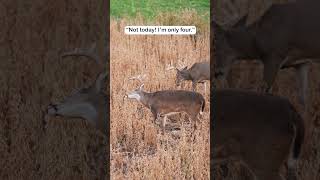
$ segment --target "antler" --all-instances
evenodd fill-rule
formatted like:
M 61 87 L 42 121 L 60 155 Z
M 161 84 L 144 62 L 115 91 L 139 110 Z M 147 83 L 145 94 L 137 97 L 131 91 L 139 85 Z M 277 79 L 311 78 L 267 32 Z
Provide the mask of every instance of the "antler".
M 99 64 L 101 64 L 101 61 L 100 63 L 99 58 L 95 52 L 96 50 L 96 42 L 95 42 L 89 47 L 91 48 L 76 48 L 72 51 L 68 51 L 61 54 L 61 57 L 74 56 L 84 56 L 90 58 L 94 60 Z
M 141 74 L 141 75 L 134 76 L 129 78 L 129 80 L 138 80 L 142 83 L 143 83 L 143 79 L 147 76 L 145 74 Z
M 178 67 L 171 64 L 171 63 L 166 65 L 166 69 L 164 70 L 168 71 L 174 69 L 181 69 L 187 66 L 180 60 L 178 62 Z
M 95 42 L 89 47 L 91 48 L 75 48 L 74 50 L 65 52 L 61 54 L 61 57 L 74 56 L 82 56 L 87 57 L 93 60 L 95 60 L 96 63 L 100 65 L 103 63 L 99 61 L 99 58 L 96 52 L 96 42 Z M 99 73 L 96 79 L 95 84 L 95 88 L 98 92 L 101 91 L 102 87 L 102 86 L 107 75 L 107 70 L 106 68 L 103 72 Z
M 181 69 L 187 67 L 187 65 L 185 65 L 185 63 L 180 60 L 178 61 L 179 69 Z
M 167 66 L 166 64 L 166 69 L 164 70 L 168 71 L 174 69 L 176 69 L 176 67 L 170 64 L 168 64 Z

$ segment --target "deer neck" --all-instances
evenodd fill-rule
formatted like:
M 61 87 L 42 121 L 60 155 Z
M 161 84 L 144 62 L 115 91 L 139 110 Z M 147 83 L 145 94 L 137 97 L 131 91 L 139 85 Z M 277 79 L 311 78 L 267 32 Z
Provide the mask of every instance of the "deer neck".
M 143 91 L 140 101 L 144 106 L 149 107 L 150 107 L 151 101 L 151 99 L 152 93 L 144 92 Z
M 182 76 L 184 80 L 192 80 L 191 74 L 190 70 L 183 70 L 182 72 Z
M 106 95 L 103 93 L 101 93 L 99 97 L 99 104 L 97 108 L 98 109 L 98 113 L 99 117 L 96 117 L 100 119 L 98 120 L 97 118 L 97 123 L 96 125 L 98 129 L 100 129 L 101 132 L 108 136 L 107 132 L 108 124 L 107 114 L 109 114 L 108 109 L 107 95 Z
M 107 103 L 106 99 L 107 99 L 106 95 L 102 93 L 100 93 L 93 97 L 93 99 L 91 99 L 92 104 L 91 102 L 92 107 L 91 112 L 92 113 L 88 113 L 88 116 L 84 118 L 90 120 L 94 122 L 97 122 L 99 118 L 105 119 L 106 115 L 106 113 L 105 111 L 107 107 Z

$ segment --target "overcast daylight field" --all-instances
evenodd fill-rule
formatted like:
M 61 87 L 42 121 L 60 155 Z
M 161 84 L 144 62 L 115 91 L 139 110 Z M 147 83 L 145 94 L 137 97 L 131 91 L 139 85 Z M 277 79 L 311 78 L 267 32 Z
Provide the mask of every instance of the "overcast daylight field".
M 110 146 L 111 150 L 111 179 L 209 179 L 209 146 L 209 119 L 210 115 L 209 88 L 209 82 L 205 93 L 203 84 L 198 85 L 197 91 L 204 95 L 206 100 L 205 111 L 198 129 L 193 134 L 187 115 L 183 114 L 172 117 L 167 126 L 181 128 L 175 131 L 168 129 L 162 136 L 160 126 L 152 122 L 153 118 L 151 111 L 135 100 L 125 98 L 126 93 L 139 87 L 141 83 L 136 80 L 127 80 L 131 77 L 141 74 L 147 75 L 143 80 L 145 90 L 151 92 L 162 90 L 177 89 L 175 82 L 175 70 L 166 71 L 166 66 L 170 64 L 179 67 L 183 65 L 191 66 L 194 62 L 209 61 L 209 19 L 195 9 L 182 10 L 178 12 L 160 12 L 152 17 L 147 15 L 143 16 L 143 12 L 135 17 L 128 16 L 120 18 L 116 15 L 111 19 L 110 34 L 110 60 L 111 100 L 110 104 L 111 112 Z M 126 25 L 196 25 L 200 33 L 194 38 L 188 35 L 182 36 L 131 36 L 123 34 Z M 191 90 L 191 82 L 185 82 L 183 89 Z
M 204 96 L 207 101 L 205 115 L 202 121 L 202 130 L 195 133 L 197 141 L 190 143 L 190 133 L 188 123 L 185 122 L 180 131 L 174 132 L 167 131 L 165 135 L 160 135 L 159 126 L 152 123 L 152 116 L 150 111 L 134 100 L 129 100 L 124 97 L 125 93 L 138 87 L 140 83 L 136 81 L 129 81 L 128 78 L 139 74 L 146 74 L 145 87 L 146 91 L 153 91 L 167 89 L 174 89 L 174 71 L 165 71 L 165 65 L 171 63 L 175 64 L 177 59 L 183 61 L 186 65 L 190 65 L 194 62 L 209 58 L 209 33 L 208 29 L 209 21 L 202 21 L 205 14 L 209 14 L 209 2 L 203 1 L 168 0 L 140 1 L 111 1 L 111 78 L 111 175 L 112 179 L 172 179 L 209 179 L 209 108 L 210 104 L 208 95 Z M 308 139 L 297 169 L 298 179 L 305 180 L 320 180 L 319 115 L 319 71 L 319 65 L 313 65 L 310 71 L 310 107 L 307 114 L 304 114 L 304 120 L 312 126 Z M 191 41 L 190 36 L 124 36 L 123 29 L 126 25 L 158 25 L 196 25 L 201 32 L 196 41 Z M 241 62 L 233 65 L 231 76 L 233 80 L 232 87 L 250 90 L 255 90 L 262 78 L 262 65 L 255 63 Z M 297 81 L 295 72 L 292 68 L 280 71 L 273 88 L 273 94 L 289 98 L 300 113 L 302 113 L 301 107 L 297 101 Z M 215 167 L 212 172 L 216 180 L 246 180 L 251 179 L 247 170 L 236 162 Z M 202 86 L 198 86 L 198 91 L 203 94 Z M 186 89 L 191 87 L 187 82 Z

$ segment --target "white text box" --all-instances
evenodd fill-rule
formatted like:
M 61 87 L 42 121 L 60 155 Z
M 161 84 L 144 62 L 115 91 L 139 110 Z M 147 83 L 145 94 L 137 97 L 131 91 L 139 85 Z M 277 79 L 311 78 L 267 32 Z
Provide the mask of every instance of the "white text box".
M 132 35 L 191 35 L 196 34 L 196 27 L 194 26 L 126 26 L 125 29 L 125 34 Z

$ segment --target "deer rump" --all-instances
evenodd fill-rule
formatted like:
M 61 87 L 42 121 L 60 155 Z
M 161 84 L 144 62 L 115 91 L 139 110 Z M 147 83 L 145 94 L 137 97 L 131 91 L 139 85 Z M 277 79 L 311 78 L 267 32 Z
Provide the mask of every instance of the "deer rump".
M 300 153 L 304 138 L 304 127 L 302 119 L 287 99 L 277 96 L 257 94 L 253 92 L 233 90 L 218 90 L 213 92 L 214 106 L 213 115 L 214 119 L 211 123 L 211 128 L 213 128 L 213 159 L 234 158 L 244 161 L 252 171 L 256 174 L 258 178 L 265 178 L 278 179 L 278 173 L 280 168 L 287 159 L 288 161 L 288 155 L 291 153 L 293 159 L 297 159 Z M 224 147 L 222 151 L 218 153 L 220 147 Z

